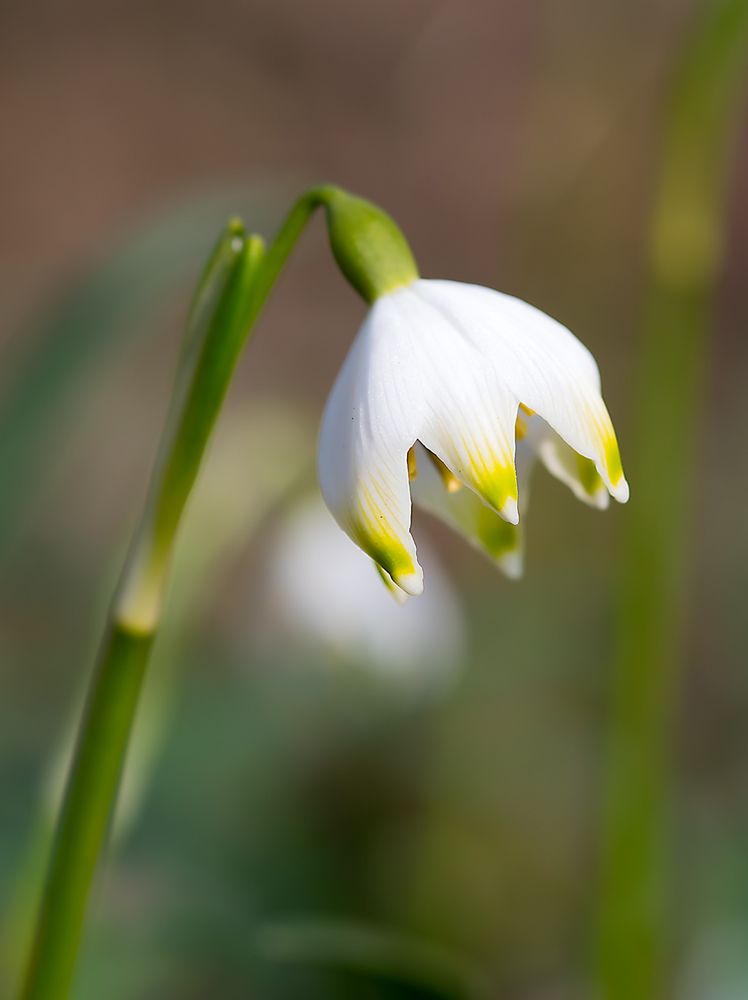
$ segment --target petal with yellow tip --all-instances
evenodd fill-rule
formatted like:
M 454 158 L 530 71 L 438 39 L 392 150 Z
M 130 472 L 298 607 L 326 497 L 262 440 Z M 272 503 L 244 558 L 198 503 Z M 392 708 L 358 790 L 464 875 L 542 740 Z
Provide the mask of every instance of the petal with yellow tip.
M 396 585 L 412 596 L 422 592 L 422 575 L 410 529 L 411 510 L 407 454 L 417 436 L 421 415 L 419 376 L 409 357 L 412 353 L 409 328 L 402 321 L 392 295 L 383 296 L 372 306 L 351 348 L 330 394 L 322 421 L 318 453 L 318 472 L 324 499 L 340 526 L 385 571 Z

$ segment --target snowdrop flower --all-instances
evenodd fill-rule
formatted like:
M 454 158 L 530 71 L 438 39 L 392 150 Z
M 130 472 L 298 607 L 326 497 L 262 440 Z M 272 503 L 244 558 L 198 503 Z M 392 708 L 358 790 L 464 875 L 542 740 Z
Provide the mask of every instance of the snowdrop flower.
M 273 649 L 283 642 L 299 642 L 306 651 L 313 642 L 325 650 L 369 667 L 385 679 L 409 689 L 441 691 L 454 675 L 463 651 L 465 633 L 461 608 L 447 577 L 434 553 L 425 545 L 420 546 L 429 575 L 429 589 L 421 600 L 399 609 L 382 586 L 370 561 L 339 529 L 321 501 L 315 498 L 296 506 L 281 523 L 271 546 L 263 604 L 251 631 Z
M 421 279 L 405 239 L 389 217 L 365 203 L 372 212 L 365 228 L 334 231 L 335 213 L 330 211 L 332 247 L 342 269 L 371 305 L 333 388 L 322 419 L 317 466 L 323 495 L 339 526 L 376 562 L 394 585 L 410 596 L 422 593 L 423 575 L 410 532 L 412 481 L 414 497 L 475 538 L 514 576 L 520 571 L 519 534 L 511 530 L 519 521 L 517 466 L 525 480 L 534 454 L 579 495 L 598 506 L 604 506 L 603 490 L 622 503 L 629 497 L 613 426 L 602 398 L 599 372 L 593 356 L 566 327 L 524 301 L 482 286 L 451 281 Z M 445 495 L 436 501 L 431 464 L 438 472 Z M 525 433 L 530 441 L 515 463 L 515 449 Z M 354 244 L 355 256 L 347 252 L 347 244 Z M 423 487 L 418 478 L 430 477 Z

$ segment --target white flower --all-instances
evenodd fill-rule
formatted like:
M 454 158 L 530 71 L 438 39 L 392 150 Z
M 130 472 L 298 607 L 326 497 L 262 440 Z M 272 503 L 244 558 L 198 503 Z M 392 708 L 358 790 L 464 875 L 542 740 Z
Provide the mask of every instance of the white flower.
M 517 461 L 522 487 L 536 452 L 550 471 L 571 486 L 576 495 L 604 507 L 604 490 L 623 503 L 630 493 L 622 469 L 614 429 L 601 395 L 599 371 L 592 355 L 563 325 L 521 300 L 484 287 L 450 281 L 418 279 L 376 298 L 351 348 L 329 398 L 322 421 L 318 461 L 320 482 L 325 501 L 343 530 L 372 557 L 399 588 L 413 596 L 422 592 L 423 576 L 410 530 L 411 508 L 410 486 L 415 464 L 414 497 L 477 540 L 514 576 L 520 568 L 518 548 L 519 492 L 515 462 L 516 442 L 524 430 L 527 444 L 520 443 Z M 431 457 L 446 483 L 441 500 L 436 500 Z M 448 489 L 459 484 L 469 489 L 450 493 Z

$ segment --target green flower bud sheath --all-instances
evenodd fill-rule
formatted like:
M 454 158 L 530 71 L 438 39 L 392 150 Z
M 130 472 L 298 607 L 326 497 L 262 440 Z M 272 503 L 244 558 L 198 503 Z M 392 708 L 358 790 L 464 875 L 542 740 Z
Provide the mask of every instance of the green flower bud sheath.
M 31 950 L 20 995 L 25 1000 L 65 1000 L 72 985 L 93 875 L 108 831 L 143 678 L 158 629 L 174 543 L 182 516 L 242 349 L 285 262 L 315 208 L 324 206 L 333 254 L 344 275 L 367 303 L 419 277 L 409 246 L 391 218 L 370 203 L 332 186 L 313 187 L 296 202 L 267 251 L 260 237 L 247 234 L 240 222 L 230 222 L 207 264 L 194 299 L 171 402 L 147 498 L 109 614 L 81 725 L 58 823 Z
M 322 193 L 326 210 L 331 249 L 341 270 L 350 283 L 368 303 L 398 287 L 409 284 L 420 276 L 409 246 L 402 233 L 392 219 L 373 204 L 336 188 L 322 188 Z

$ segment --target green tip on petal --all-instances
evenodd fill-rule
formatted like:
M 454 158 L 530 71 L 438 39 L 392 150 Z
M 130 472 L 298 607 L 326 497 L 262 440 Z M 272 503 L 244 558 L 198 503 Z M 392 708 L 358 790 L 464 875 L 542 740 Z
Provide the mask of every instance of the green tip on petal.
M 477 493 L 485 503 L 511 525 L 516 525 L 519 521 L 517 478 L 514 463 L 495 462 L 491 467 L 485 460 L 478 458 L 472 460 L 465 480 Z
M 394 584 L 410 596 L 419 596 L 423 590 L 423 575 L 421 567 L 408 551 L 401 540 L 388 528 L 382 516 L 358 519 L 352 524 L 348 532 L 353 541 L 387 574 Z

